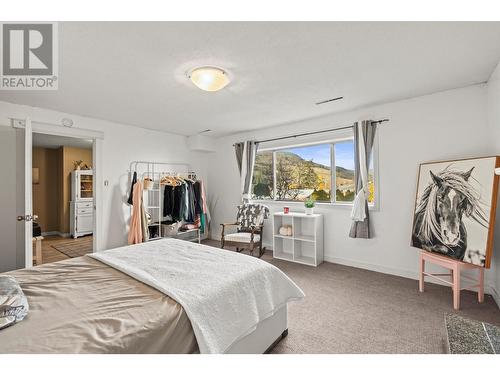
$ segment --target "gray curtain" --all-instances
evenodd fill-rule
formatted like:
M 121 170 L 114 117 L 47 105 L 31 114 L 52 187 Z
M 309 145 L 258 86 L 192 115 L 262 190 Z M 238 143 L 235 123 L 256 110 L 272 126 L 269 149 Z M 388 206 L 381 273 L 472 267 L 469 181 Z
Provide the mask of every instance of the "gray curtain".
M 367 175 L 366 171 L 368 171 L 374 142 L 377 123 L 370 121 L 355 122 L 354 127 L 355 168 L 356 194 L 356 199 L 360 198 L 358 207 L 353 207 L 353 219 L 350 231 L 349 236 L 353 238 L 371 238 L 370 227 L 370 222 L 368 206 L 368 192 Z M 362 222 L 359 218 L 359 211 L 357 216 L 354 213 L 357 209 L 365 210 L 362 213 Z M 365 167 L 365 177 L 363 177 L 363 167 Z M 360 193 L 360 190 L 365 190 Z
M 252 141 L 247 141 L 243 143 L 239 143 L 235 144 L 235 152 L 240 174 L 241 181 L 241 189 L 242 201 L 245 203 L 249 201 L 251 197 L 251 187 L 256 154 L 258 147 L 258 142 Z
M 239 142 L 241 143 L 236 143 L 234 144 L 235 152 L 238 168 L 240 174 L 241 176 L 241 171 L 243 154 L 244 146 L 244 142 Z

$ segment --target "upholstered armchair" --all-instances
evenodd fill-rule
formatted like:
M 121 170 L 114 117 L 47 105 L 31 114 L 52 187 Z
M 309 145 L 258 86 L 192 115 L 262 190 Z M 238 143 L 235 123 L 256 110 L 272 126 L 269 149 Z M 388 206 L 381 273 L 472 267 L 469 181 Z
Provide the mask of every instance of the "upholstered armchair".
M 221 224 L 222 228 L 221 239 L 221 248 L 227 245 L 236 247 L 236 251 L 241 252 L 247 248 L 252 256 L 255 249 L 258 248 L 258 255 L 259 259 L 264 253 L 265 249 L 262 245 L 264 224 L 264 220 L 269 217 L 269 210 L 267 206 L 260 204 L 255 204 L 247 203 L 239 206 L 237 215 L 236 222 L 232 223 L 227 223 Z M 236 227 L 236 233 L 226 233 L 227 227 Z

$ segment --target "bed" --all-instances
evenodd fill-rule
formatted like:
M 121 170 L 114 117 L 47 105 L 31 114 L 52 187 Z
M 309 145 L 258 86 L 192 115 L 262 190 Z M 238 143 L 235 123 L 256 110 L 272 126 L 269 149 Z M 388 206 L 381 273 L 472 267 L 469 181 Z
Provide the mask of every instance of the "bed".
M 211 247 L 173 239 L 167 239 L 115 249 L 32 268 L 13 271 L 5 274 L 13 276 L 19 281 L 30 305 L 29 314 L 24 320 L 0 332 L 0 353 L 264 353 L 287 334 L 287 302 L 303 298 L 304 294 L 290 279 L 275 267 L 259 259 Z

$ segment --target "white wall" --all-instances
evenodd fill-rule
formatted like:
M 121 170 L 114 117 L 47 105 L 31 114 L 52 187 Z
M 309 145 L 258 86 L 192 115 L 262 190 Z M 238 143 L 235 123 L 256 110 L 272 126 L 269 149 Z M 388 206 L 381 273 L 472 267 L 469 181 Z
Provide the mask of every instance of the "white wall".
M 167 162 L 173 162 L 190 163 L 190 154 L 186 144 L 186 137 L 162 132 L 153 131 L 131 126 L 123 125 L 106 121 L 47 110 L 25 106 L 16 105 L 0 101 L 0 126 L 10 126 L 10 117 L 19 118 L 31 117 L 33 121 L 60 124 L 62 118 L 67 117 L 74 119 L 75 127 L 105 132 L 102 147 L 103 180 L 109 180 L 109 186 L 103 186 L 102 206 L 102 249 L 112 248 L 126 244 L 130 208 L 125 203 L 129 188 L 129 177 L 127 171 L 132 160 L 153 160 Z M 2 163 L 14 163 L 14 159 L 3 159 Z
M 500 64 L 499 64 L 489 79 L 487 87 L 487 100 L 488 122 L 490 130 L 489 134 L 491 134 L 490 139 L 492 149 L 495 154 L 500 155 Z M 493 263 L 496 270 L 495 281 L 496 300 L 500 306 L 500 206 L 497 210 L 496 226 L 495 233 L 495 246 L 494 250 Z
M 104 249 L 125 245 L 130 208 L 124 203 L 129 187 L 127 171 L 131 160 L 155 160 L 169 162 L 189 162 L 205 181 L 212 212 L 212 238 L 219 238 L 219 223 L 235 220 L 235 207 L 239 202 L 239 179 L 232 144 L 236 141 L 264 138 L 330 128 L 351 123 L 359 119 L 372 119 L 389 118 L 391 122 L 380 125 L 378 134 L 380 174 L 380 209 L 371 213 L 375 237 L 370 240 L 352 239 L 348 237 L 350 208 L 338 206 L 318 206 L 317 211 L 325 214 L 325 260 L 413 278 L 417 278 L 417 251 L 409 246 L 417 167 L 423 161 L 479 156 L 500 153 L 500 98 L 499 67 L 488 85 L 478 85 L 395 102 L 339 114 L 221 138 L 216 141 L 217 153 L 189 152 L 185 137 L 69 114 L 0 102 L 0 126 L 10 126 L 9 118 L 30 116 L 33 120 L 58 124 L 63 117 L 73 118 L 76 127 L 104 131 L 103 152 L 103 179 L 110 182 L 103 190 L 102 228 Z M 489 291 L 500 290 L 500 277 L 495 272 L 500 269 L 498 245 L 492 268 L 485 273 Z M 270 202 L 271 210 L 280 210 L 283 204 Z M 267 225 L 265 241 L 270 246 L 270 229 Z M 303 205 L 297 203 L 292 209 L 301 210 Z
M 420 162 L 487 155 L 492 155 L 492 147 L 489 141 L 486 105 L 486 85 L 477 85 L 468 87 L 400 101 L 321 118 L 293 123 L 283 126 L 229 136 L 219 139 L 216 146 L 217 152 L 210 163 L 209 184 L 219 201 L 213 213 L 214 239 L 219 237 L 219 223 L 235 221 L 235 207 L 239 202 L 239 178 L 232 144 L 236 141 L 251 139 L 260 139 L 329 128 L 350 124 L 359 119 L 374 119 L 389 118 L 390 122 L 380 125 L 378 133 L 380 176 L 380 206 L 378 211 L 371 213 L 375 238 L 368 240 L 348 238 L 350 223 L 350 208 L 318 205 L 316 211 L 325 214 L 325 260 L 413 278 L 417 277 L 417 250 L 409 246 L 415 195 L 415 189 L 418 166 Z M 495 269 L 486 271 L 487 285 L 494 285 Z M 265 243 L 271 244 L 269 220 L 265 230 Z M 271 210 L 281 210 L 283 203 L 269 203 Z M 291 209 L 302 210 L 302 205 L 298 204 Z

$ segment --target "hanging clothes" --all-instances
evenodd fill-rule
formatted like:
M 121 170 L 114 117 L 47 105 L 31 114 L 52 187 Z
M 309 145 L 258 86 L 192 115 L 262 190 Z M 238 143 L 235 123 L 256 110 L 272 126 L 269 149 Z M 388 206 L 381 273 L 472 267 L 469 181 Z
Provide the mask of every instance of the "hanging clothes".
M 131 184 L 129 196 L 128 201 L 127 199 L 128 204 L 133 205 L 133 192 L 134 186 L 137 182 L 137 172 L 134 172 Z
M 185 188 L 186 186 L 186 194 L 184 198 L 185 202 L 186 210 L 184 217 L 184 220 L 189 223 L 193 223 L 195 220 L 196 213 L 195 212 L 195 195 L 194 191 L 193 182 L 189 181 L 186 181 Z
M 193 181 L 189 179 L 181 179 L 182 183 L 179 185 L 172 184 L 165 180 L 166 183 L 163 192 L 163 216 L 168 218 L 175 222 L 181 221 L 185 224 L 192 224 L 196 227 L 204 230 L 209 220 L 207 217 L 208 209 L 203 184 L 201 180 Z
M 142 231 L 143 229 L 142 224 L 143 208 L 142 199 L 143 189 L 141 181 L 137 181 L 134 185 L 133 194 L 133 207 L 128 237 L 128 245 L 132 244 L 141 243 L 143 240 L 143 235 Z
M 147 242 L 149 239 L 149 233 L 148 226 L 149 222 L 147 217 L 148 215 L 145 209 L 143 200 L 141 194 L 141 202 L 140 206 L 141 212 L 141 226 L 142 238 L 142 242 Z
M 205 189 L 203 181 L 200 180 L 201 199 L 201 203 L 202 213 L 200 216 L 200 230 L 204 233 L 208 231 L 209 223 L 211 219 L 209 210 L 207 202 Z
M 204 209 L 203 205 L 204 205 L 202 193 L 202 183 L 199 179 L 193 185 L 195 197 L 195 214 L 199 215 L 200 214 L 204 213 Z
M 205 233 L 206 229 L 206 218 L 205 220 L 206 215 L 204 214 L 202 214 L 198 217 L 200 217 L 200 221 L 199 226 L 201 233 Z
M 202 204 L 203 210 L 204 215 L 205 213 L 206 218 L 206 222 L 207 224 L 211 221 L 211 217 L 209 209 L 207 202 L 205 187 L 203 181 L 200 181 L 201 187 Z
M 185 205 L 184 201 L 185 193 L 185 188 L 183 183 L 182 185 L 176 186 L 174 187 L 173 192 L 172 220 L 175 221 L 179 221 L 183 220 L 185 212 Z
M 165 185 L 164 193 L 163 206 L 163 216 L 172 216 L 174 208 L 174 188 L 176 187 L 169 185 Z

